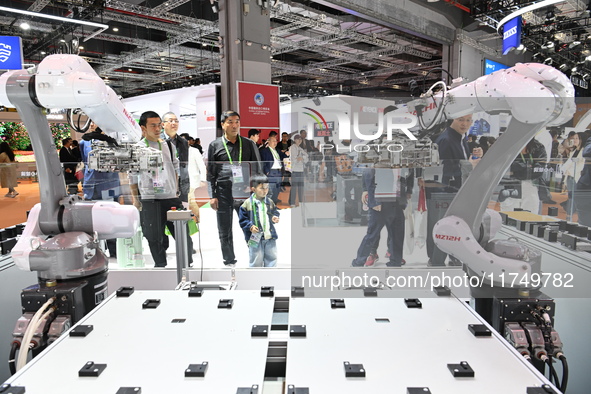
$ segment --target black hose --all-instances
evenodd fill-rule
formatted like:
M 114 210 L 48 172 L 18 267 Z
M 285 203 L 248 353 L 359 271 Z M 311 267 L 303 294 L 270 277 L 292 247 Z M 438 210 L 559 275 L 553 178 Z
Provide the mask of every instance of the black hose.
M 20 344 L 17 342 L 13 342 L 11 348 L 8 362 L 11 375 L 14 375 L 16 372 L 16 353 L 19 348 L 20 350 Z
M 549 375 L 548 379 L 551 384 L 558 384 L 554 382 L 553 381 L 553 376 L 551 371 L 551 367 L 549 365 Z M 544 362 L 544 364 L 549 364 L 547 359 L 547 361 Z M 545 375 L 545 372 L 544 373 Z
M 451 81 L 453 82 L 453 77 L 449 72 L 449 71 L 445 69 L 440 67 L 430 69 L 424 76 L 423 79 L 423 91 L 425 91 L 426 87 L 426 79 L 428 75 L 435 71 L 440 71 L 445 72 Z M 443 77 L 442 80 L 443 82 Z
M 562 381 L 560 387 L 560 391 L 564 393 L 566 392 L 569 374 L 568 365 L 566 358 L 564 355 L 560 355 L 559 358 L 561 360 L 563 368 L 563 374 Z
M 557 387 L 559 384 L 559 379 L 556 371 L 553 365 L 552 364 L 552 359 L 550 356 L 547 360 L 547 365 L 548 363 L 551 379 L 550 377 L 550 382 L 552 382 L 552 378 L 553 378 L 555 383 L 554 383 Z
M 84 125 L 81 125 L 81 116 L 82 112 L 77 110 L 78 109 L 68 109 L 70 110 L 66 111 L 67 120 L 69 124 L 72 129 L 79 133 L 84 133 L 89 130 L 90 123 L 90 119 L 87 119 Z M 74 125 L 74 120 L 73 115 L 77 115 L 76 123 Z

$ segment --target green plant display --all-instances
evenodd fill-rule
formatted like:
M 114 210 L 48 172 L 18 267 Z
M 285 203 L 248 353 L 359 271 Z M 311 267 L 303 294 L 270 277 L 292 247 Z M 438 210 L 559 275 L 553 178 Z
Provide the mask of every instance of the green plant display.
M 64 123 L 54 123 L 49 125 L 51 130 L 54 142 L 57 147 L 62 147 L 62 140 L 71 136 L 71 130 L 69 125 Z
M 21 122 L 0 122 L 0 139 L 7 142 L 13 150 L 26 150 L 30 149 L 31 141 L 28 133 L 23 123 Z M 69 137 L 71 134 L 70 128 L 68 124 L 60 123 L 50 124 L 50 128 L 54 142 L 56 147 L 60 147 L 62 139 Z

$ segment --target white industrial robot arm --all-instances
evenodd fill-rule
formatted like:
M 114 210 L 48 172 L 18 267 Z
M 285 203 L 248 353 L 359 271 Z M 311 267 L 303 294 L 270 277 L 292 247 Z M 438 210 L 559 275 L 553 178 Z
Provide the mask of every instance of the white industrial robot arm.
M 472 172 L 449 207 L 445 217 L 436 224 L 433 233 L 435 243 L 440 249 L 462 261 L 472 274 L 489 277 L 497 286 L 508 285 L 501 279 L 510 273 L 528 277 L 531 273 L 539 270 L 539 263 L 535 263 L 535 252 L 526 250 L 518 244 L 487 242 L 500 226 L 500 219 L 497 212 L 488 209 L 483 221 L 483 215 L 494 189 L 516 156 L 542 127 L 563 124 L 571 118 L 575 111 L 574 88 L 566 76 L 552 67 L 530 63 L 499 71 L 448 91 L 444 98 L 442 94 L 412 102 L 409 107 L 419 110 L 434 99 L 437 104 L 444 106 L 443 111 L 430 111 L 423 114 L 424 123 L 439 123 L 443 119 L 434 119 L 435 113 L 443 113 L 450 119 L 481 111 L 510 113 L 512 117 L 506 132 L 502 134 Z M 527 280 L 522 284 L 514 284 L 518 287 L 527 288 Z M 492 253 L 499 251 L 503 256 Z
M 61 278 L 91 274 L 105 265 L 104 256 L 97 248 L 97 238 L 132 237 L 139 224 L 139 213 L 134 206 L 122 206 L 113 202 L 82 201 L 78 196 L 67 196 L 63 172 L 43 108 L 81 108 L 107 133 L 123 141 L 136 142 L 141 138 L 141 129 L 125 109 L 115 94 L 83 59 L 74 55 L 50 55 L 41 62 L 33 74 L 24 70 L 10 71 L 0 76 L 0 105 L 16 108 L 27 128 L 36 157 L 40 188 L 41 202 L 29 219 L 24 233 L 12 252 L 15 261 L 21 269 L 40 271 L 40 277 Z M 67 257 L 62 251 L 67 249 L 73 252 Z M 83 234 L 87 234 L 84 241 L 79 237 Z M 50 243 L 46 236 L 54 236 Z
M 51 109 L 80 108 L 108 135 L 114 138 L 119 142 L 136 142 L 140 140 L 142 135 L 141 129 L 137 123 L 124 107 L 114 91 L 108 86 L 104 82 L 84 59 L 73 55 L 49 55 L 37 67 L 35 73 L 35 98 L 42 107 Z M 7 107 L 13 107 L 11 100 L 6 93 L 6 82 L 11 73 L 7 73 L 0 76 L 0 103 Z

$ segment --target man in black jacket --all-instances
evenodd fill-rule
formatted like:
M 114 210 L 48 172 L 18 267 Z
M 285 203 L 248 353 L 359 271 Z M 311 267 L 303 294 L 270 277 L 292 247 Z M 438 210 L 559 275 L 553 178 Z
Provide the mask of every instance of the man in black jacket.
M 238 211 L 243 201 L 250 195 L 249 184 L 250 174 L 261 173 L 259 151 L 255 144 L 247 138 L 240 136 L 240 115 L 234 111 L 224 111 L 220 118 L 223 135 L 210 143 L 208 150 L 208 162 L 207 179 L 209 183 L 210 205 L 217 213 L 218 229 L 224 263 L 228 267 L 235 267 L 236 261 L 233 245 L 233 236 L 232 229 L 233 215 L 232 210 Z
M 499 199 L 501 202 L 501 211 L 512 211 L 517 208 L 529 211 L 535 214 L 539 214 L 540 202 L 538 187 L 538 181 L 544 173 L 544 169 L 547 157 L 545 146 L 534 138 L 526 146 L 515 159 L 511 165 L 510 169 L 511 175 L 511 181 L 507 184 L 506 189 L 500 192 Z
M 449 193 L 448 199 L 453 197 L 462 185 L 464 179 L 468 176 L 470 171 L 478 164 L 483 154 L 482 148 L 474 148 L 471 153 L 469 146 L 465 138 L 472 124 L 472 115 L 467 115 L 455 119 L 436 140 L 439 151 L 439 156 L 443 164 L 442 183 L 448 187 L 444 190 L 433 190 L 429 188 L 426 189 L 427 205 L 435 205 L 435 198 L 432 198 L 432 193 L 437 192 L 443 193 L 445 192 Z M 436 212 L 433 208 L 428 208 L 427 249 L 427 253 L 430 260 L 428 265 L 443 265 L 446 255 L 435 247 L 432 235 L 432 231 L 435 224 L 443 215 L 445 211 Z
M 78 160 L 71 151 L 70 148 L 72 142 L 72 138 L 67 138 L 62 140 L 62 147 L 59 152 L 59 159 L 63 166 L 64 170 L 64 176 L 68 192 L 68 194 L 78 194 L 78 180 L 75 175 Z
M 180 167 L 179 172 L 179 196 L 182 202 L 187 203 L 188 201 L 189 185 L 188 162 L 188 152 L 189 146 L 187 140 L 178 134 L 179 125 L 179 121 L 176 115 L 172 112 L 167 112 L 162 117 L 162 122 L 165 133 L 167 137 L 176 148 Z
M 471 170 L 480 160 L 482 156 L 482 148 L 476 148 L 471 152 L 465 137 L 472 124 L 472 115 L 467 115 L 453 120 L 451 124 L 436 140 L 439 150 L 439 155 L 443 165 L 443 170 L 442 183 L 459 190 L 463 182 Z
M 573 194 L 573 200 L 574 200 L 578 215 L 578 222 L 585 226 L 591 226 L 591 150 L 591 138 L 589 138 L 583 148 L 583 156 L 586 159 L 585 164 L 582 170 L 580 178 L 576 185 L 576 189 Z
M 267 141 L 267 147 L 260 150 L 261 159 L 263 163 L 263 173 L 268 177 L 270 189 L 269 195 L 275 204 L 279 202 L 278 198 L 281 186 L 283 163 L 283 158 L 288 157 L 282 152 L 277 150 L 277 135 L 273 136 L 270 136 Z

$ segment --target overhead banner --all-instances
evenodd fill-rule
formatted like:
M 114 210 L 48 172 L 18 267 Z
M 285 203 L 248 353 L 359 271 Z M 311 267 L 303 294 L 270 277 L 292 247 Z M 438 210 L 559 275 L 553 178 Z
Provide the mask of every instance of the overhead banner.
M 0 70 L 18 70 L 23 69 L 23 59 L 22 44 L 21 37 L 15 36 L 0 36 Z
M 511 49 L 516 48 L 520 45 L 521 41 L 521 33 L 522 19 L 520 15 L 504 24 L 503 29 L 503 55 L 506 55 Z
M 240 115 L 241 131 L 241 135 L 247 136 L 249 129 L 257 129 L 262 131 L 262 138 L 266 138 L 268 131 L 274 130 L 279 131 L 280 124 L 279 103 L 279 86 L 275 85 L 254 83 L 237 81 L 238 101 L 238 111 Z

